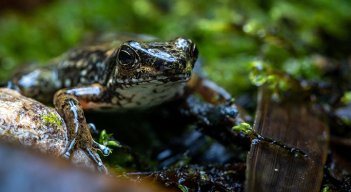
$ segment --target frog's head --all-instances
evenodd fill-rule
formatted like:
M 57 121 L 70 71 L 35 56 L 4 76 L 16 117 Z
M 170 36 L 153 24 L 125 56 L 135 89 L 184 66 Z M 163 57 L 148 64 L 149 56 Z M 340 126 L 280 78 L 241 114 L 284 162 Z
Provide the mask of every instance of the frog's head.
M 189 80 L 193 68 L 198 55 L 198 51 L 195 44 L 190 40 L 182 38 L 177 38 L 173 40 L 165 42 L 148 42 L 128 41 L 122 44 L 118 50 L 116 51 L 112 61 L 114 66 L 113 77 L 114 84 L 126 84 L 131 86 L 146 82 L 154 83 L 183 82 Z

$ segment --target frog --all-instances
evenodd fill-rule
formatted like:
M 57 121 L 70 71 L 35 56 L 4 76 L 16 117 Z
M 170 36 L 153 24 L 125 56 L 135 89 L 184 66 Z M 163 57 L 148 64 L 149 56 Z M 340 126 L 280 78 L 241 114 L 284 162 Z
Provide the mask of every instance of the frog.
M 193 73 L 199 53 L 197 46 L 192 40 L 180 37 L 167 41 L 161 41 L 155 38 L 135 35 L 114 35 L 112 39 L 101 38 L 69 50 L 40 67 L 36 66 L 31 69 L 25 70 L 13 76 L 7 83 L 7 87 L 19 91 L 22 95 L 33 98 L 47 104 L 53 104 L 55 108 L 67 125 L 69 142 L 63 155 L 66 159 L 70 157 L 72 150 L 76 147 L 84 148 L 88 155 L 101 167 L 103 162 L 91 151 L 100 150 L 106 156 L 111 149 L 94 141 L 89 135 L 92 124 L 88 123 L 84 114 L 85 110 L 107 111 L 112 110 L 147 109 L 161 104 L 176 98 L 183 97 L 194 92 L 200 93 L 204 99 L 212 103 L 230 103 L 231 95 L 208 79 Z M 235 117 L 238 112 L 234 109 L 223 115 Z M 195 113 L 201 113 L 201 110 L 189 110 Z

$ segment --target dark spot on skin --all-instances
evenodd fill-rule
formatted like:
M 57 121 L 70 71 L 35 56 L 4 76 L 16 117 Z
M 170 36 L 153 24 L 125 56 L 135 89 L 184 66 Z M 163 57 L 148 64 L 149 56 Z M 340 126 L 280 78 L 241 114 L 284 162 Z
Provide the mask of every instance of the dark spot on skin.
M 94 75 L 90 75 L 89 78 L 90 81 L 94 81 L 95 80 L 95 76 Z
M 139 72 L 138 72 L 134 74 L 134 78 L 139 79 L 140 78 L 142 74 Z
M 186 68 L 187 62 L 186 60 L 182 58 L 182 59 L 179 60 L 179 62 L 183 68 L 184 70 Z M 179 65 L 179 67 L 180 67 L 180 66 Z
M 165 70 L 165 65 L 163 61 L 159 60 L 155 60 L 153 63 L 155 68 L 161 71 Z

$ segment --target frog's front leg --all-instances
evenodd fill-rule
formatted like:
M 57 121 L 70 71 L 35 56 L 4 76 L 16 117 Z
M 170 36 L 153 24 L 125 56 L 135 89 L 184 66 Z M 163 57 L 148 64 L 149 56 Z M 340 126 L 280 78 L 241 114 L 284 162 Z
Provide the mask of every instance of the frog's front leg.
M 68 129 L 68 133 L 69 143 L 64 154 L 65 157 L 69 158 L 72 150 L 76 146 L 84 149 L 91 159 L 95 161 L 99 167 L 103 167 L 103 165 L 97 153 L 96 154 L 96 149 L 102 151 L 103 155 L 108 155 L 110 151 L 109 148 L 94 141 L 90 133 L 89 124 L 87 124 L 83 109 L 89 108 L 89 103 L 101 101 L 102 98 L 105 94 L 105 89 L 100 85 L 96 84 L 88 87 L 81 87 L 61 90 L 56 93 L 54 97 L 54 104 L 56 109 L 61 116 L 64 120 Z
M 187 85 L 186 90 L 190 93 L 194 93 L 201 96 L 202 100 L 192 96 L 186 98 L 182 111 L 181 111 L 184 116 L 189 117 L 195 121 L 202 132 L 218 140 L 218 141 L 235 144 L 235 142 L 241 143 L 246 142 L 242 139 L 237 134 L 232 131 L 232 127 L 241 123 L 243 120 L 240 118 L 238 109 L 234 103 L 233 104 L 233 99 L 229 93 L 224 89 L 212 81 L 205 77 L 194 74 L 193 75 L 190 81 Z

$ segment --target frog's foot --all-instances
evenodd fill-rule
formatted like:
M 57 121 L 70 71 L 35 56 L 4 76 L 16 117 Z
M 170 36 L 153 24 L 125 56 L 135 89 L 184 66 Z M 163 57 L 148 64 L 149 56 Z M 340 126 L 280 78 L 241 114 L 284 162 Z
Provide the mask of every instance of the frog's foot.
M 98 154 L 97 155 L 97 150 L 101 150 L 104 155 L 108 155 L 110 152 L 109 148 L 94 141 L 92 137 L 89 129 L 90 125 L 86 122 L 82 106 L 81 106 L 77 96 L 70 92 L 66 90 L 61 91 L 57 92 L 54 98 L 54 104 L 57 111 L 64 120 L 67 126 L 67 129 L 69 141 L 66 149 L 63 155 L 64 157 L 69 158 L 71 153 L 74 148 L 80 148 L 84 150 L 91 159 L 95 162 L 97 166 L 100 171 L 104 171 L 105 169 L 101 160 Z
M 94 140 L 92 140 L 92 144 L 93 148 L 95 148 L 97 150 L 101 151 L 101 152 L 104 156 L 108 156 L 111 152 L 111 149 L 108 147 L 99 143 Z M 92 134 L 98 134 L 99 132 L 95 125 L 92 123 L 88 123 L 87 125 L 89 129 Z
M 111 153 L 110 147 L 109 149 L 107 146 L 100 144 L 93 140 L 92 139 L 92 144 L 89 148 L 89 146 L 81 147 L 81 149 L 83 149 L 89 157 L 92 161 L 93 160 L 96 165 L 99 172 L 104 173 L 108 173 L 107 169 L 106 168 L 100 158 L 97 152 L 95 151 L 100 150 L 105 157 Z M 63 154 L 61 155 L 66 159 L 70 159 L 72 153 L 74 148 L 76 145 L 76 138 L 74 138 L 69 144 L 67 148 Z
M 111 149 L 104 145 L 100 144 L 94 140 L 93 139 L 93 144 L 92 144 L 94 148 L 102 152 L 103 155 L 106 156 L 110 154 L 111 153 Z M 88 123 L 88 127 L 91 133 L 94 134 L 98 134 L 99 132 L 95 125 L 92 123 Z

